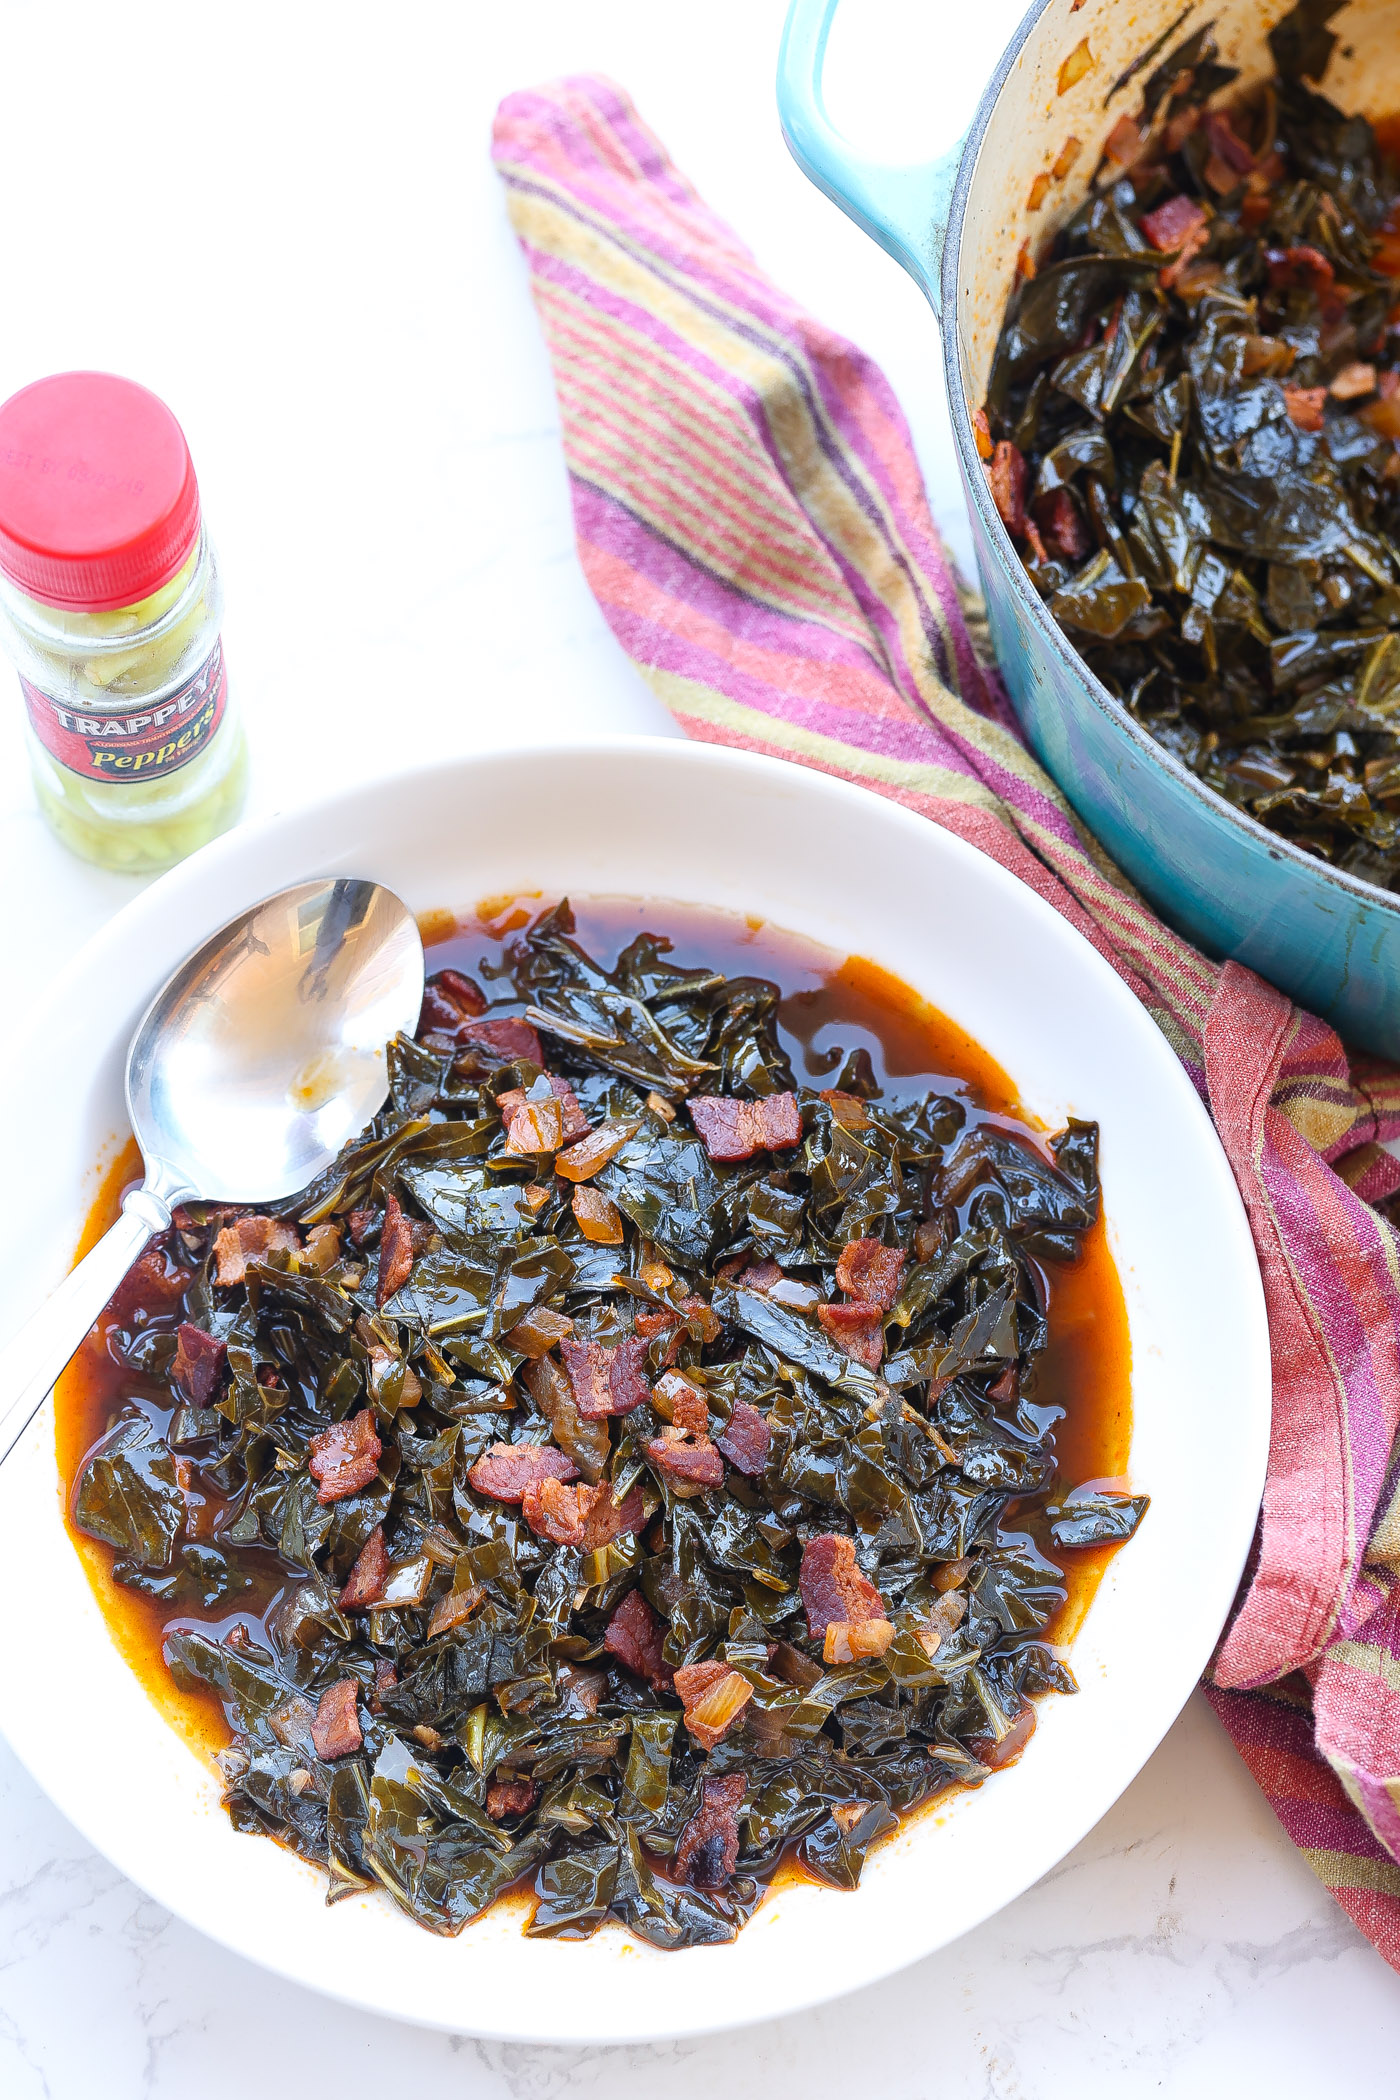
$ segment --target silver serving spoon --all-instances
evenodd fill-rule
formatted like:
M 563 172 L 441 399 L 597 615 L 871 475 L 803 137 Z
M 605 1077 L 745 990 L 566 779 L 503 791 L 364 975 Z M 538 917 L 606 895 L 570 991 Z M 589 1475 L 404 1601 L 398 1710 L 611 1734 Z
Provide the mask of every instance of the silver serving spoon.
M 169 1228 L 173 1207 L 187 1199 L 275 1204 L 300 1191 L 365 1127 L 388 1095 L 387 1042 L 417 1025 L 424 989 L 424 953 L 415 920 L 395 893 L 374 882 L 339 877 L 298 884 L 264 901 L 223 927 L 175 972 L 152 1000 L 129 1045 L 126 1076 L 128 1114 L 146 1166 L 145 1184 L 125 1195 L 121 1217 L 0 1353 L 0 1460 L 6 1457 L 149 1239 Z

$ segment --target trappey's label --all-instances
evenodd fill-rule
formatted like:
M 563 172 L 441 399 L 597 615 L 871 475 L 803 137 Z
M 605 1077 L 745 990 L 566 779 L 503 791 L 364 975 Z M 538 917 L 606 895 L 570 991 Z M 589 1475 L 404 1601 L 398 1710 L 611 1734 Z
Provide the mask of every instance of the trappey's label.
M 133 702 L 128 709 L 89 711 L 50 696 L 22 677 L 20 681 L 34 732 L 49 753 L 68 770 L 87 780 L 142 782 L 173 773 L 201 753 L 215 736 L 224 712 L 227 682 L 220 640 L 197 671 L 177 689 L 154 702 Z

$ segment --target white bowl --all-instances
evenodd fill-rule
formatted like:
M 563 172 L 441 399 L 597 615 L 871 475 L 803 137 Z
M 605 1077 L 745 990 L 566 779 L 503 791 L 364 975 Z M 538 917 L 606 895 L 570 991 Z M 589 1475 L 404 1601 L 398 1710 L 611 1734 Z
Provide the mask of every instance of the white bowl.
M 1070 1113 L 1099 1120 L 1108 1231 L 1125 1289 L 1133 1357 L 1133 1478 L 1153 1496 L 1149 1518 L 1112 1563 L 1073 1650 L 1080 1696 L 1047 1699 L 1025 1759 L 975 1793 L 913 1821 L 871 1858 L 858 1893 L 784 1886 L 729 1947 L 663 1955 L 610 1926 L 586 1944 L 526 1941 L 516 1914 L 491 1914 L 451 1940 L 423 1933 L 375 1895 L 323 1907 L 322 1876 L 270 1842 L 233 1834 L 212 1773 L 162 1719 L 116 1651 L 62 1523 L 51 1413 L 46 1409 L 0 1473 L 0 1573 L 7 1602 L 0 1726 L 37 1781 L 94 1845 L 164 1905 L 239 1953 L 297 1981 L 387 2015 L 454 2030 L 529 2041 L 630 2041 L 705 2032 L 790 2012 L 881 1978 L 969 1930 L 1047 1871 L 1103 1815 L 1162 1738 L 1203 1668 L 1237 1587 L 1263 1486 L 1271 1377 L 1262 1290 L 1245 1218 L 1229 1169 L 1201 1104 L 1157 1028 L 1093 949 L 1032 892 L 954 836 L 884 799 L 806 769 L 703 745 L 632 738 L 567 749 L 508 752 L 416 770 L 230 835 L 168 874 L 126 908 L 64 974 L 10 1077 L 6 1216 L 21 1227 L 4 1263 L 10 1327 L 64 1273 L 94 1189 L 93 1162 L 123 1132 L 122 1073 L 128 1036 L 153 987 L 219 923 L 275 888 L 320 874 L 368 875 L 392 886 L 419 912 L 522 891 L 669 898 L 755 913 L 839 952 L 870 956 L 952 1016 L 1011 1074 L 1030 1113 L 1057 1127 Z

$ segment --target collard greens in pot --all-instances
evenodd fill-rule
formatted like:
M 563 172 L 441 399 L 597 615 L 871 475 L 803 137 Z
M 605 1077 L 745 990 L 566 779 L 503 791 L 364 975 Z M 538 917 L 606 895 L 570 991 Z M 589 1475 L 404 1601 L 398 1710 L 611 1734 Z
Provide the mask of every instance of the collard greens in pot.
M 1034 586 L 1103 685 L 1161 744 L 1221 797 L 1334 866 L 1386 888 L 1400 887 L 1400 174 L 1365 118 L 1340 112 L 1319 93 L 1340 0 L 1307 0 L 1270 33 L 1276 76 L 1241 100 L 1206 26 L 1175 47 L 1148 76 L 1141 109 L 1116 123 L 1090 193 L 1037 269 L 1028 254 L 1003 329 L 978 434 L 994 498 Z

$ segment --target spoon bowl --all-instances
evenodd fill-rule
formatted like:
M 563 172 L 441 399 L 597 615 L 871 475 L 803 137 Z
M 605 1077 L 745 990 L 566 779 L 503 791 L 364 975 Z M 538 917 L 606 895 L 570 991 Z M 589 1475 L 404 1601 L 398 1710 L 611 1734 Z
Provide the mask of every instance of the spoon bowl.
M 388 1094 L 387 1044 L 416 1025 L 425 986 L 422 943 L 413 915 L 392 891 L 371 881 L 336 877 L 296 884 L 257 904 L 220 929 L 180 966 L 157 992 L 133 1036 L 127 1058 L 126 1091 L 130 1121 L 146 1165 L 146 1182 L 124 1196 L 122 1216 L 0 1354 L 0 1461 L 7 1455 L 129 1268 L 152 1237 L 168 1229 L 175 1204 L 187 1198 L 244 1203 L 282 1202 L 312 1181 L 376 1113 Z
M 153 1182 L 160 1175 L 205 1199 L 241 1202 L 282 1200 L 307 1185 L 368 1122 L 388 1094 L 386 1045 L 398 1031 L 414 1029 L 423 997 L 422 944 L 413 917 L 394 893 L 373 882 L 342 878 L 298 885 L 278 893 L 220 930 L 169 979 L 151 1003 L 133 1038 L 126 1073 L 130 1121 Z

